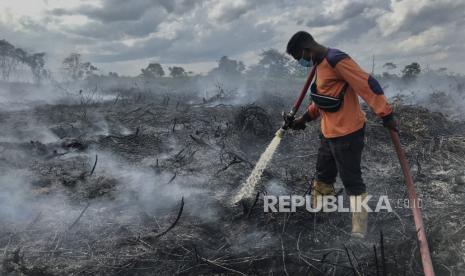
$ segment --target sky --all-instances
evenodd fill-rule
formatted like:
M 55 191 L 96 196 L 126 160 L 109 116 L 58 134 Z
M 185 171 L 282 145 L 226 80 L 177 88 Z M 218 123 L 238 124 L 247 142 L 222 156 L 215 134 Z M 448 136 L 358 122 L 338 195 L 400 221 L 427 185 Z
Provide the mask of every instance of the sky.
M 167 66 L 179 65 L 198 73 L 208 72 L 223 55 L 242 60 L 247 66 L 257 62 L 262 51 L 271 48 L 284 52 L 288 40 L 296 31 L 303 30 L 310 32 L 318 42 L 326 46 L 340 49 L 350 55 L 365 69 L 371 71 L 373 56 L 375 63 L 375 73 L 385 71 L 383 64 L 393 62 L 400 68 L 415 61 L 431 69 L 447 67 L 450 72 L 464 73 L 463 62 L 465 55 L 465 1 L 460 0 L 252 0 L 41 0 L 0 0 L 0 39 L 5 39 L 14 45 L 35 52 L 46 52 L 50 69 L 56 70 L 65 56 L 72 52 L 78 52 L 104 72 L 114 71 L 126 75 L 137 75 L 149 62 L 158 62 Z

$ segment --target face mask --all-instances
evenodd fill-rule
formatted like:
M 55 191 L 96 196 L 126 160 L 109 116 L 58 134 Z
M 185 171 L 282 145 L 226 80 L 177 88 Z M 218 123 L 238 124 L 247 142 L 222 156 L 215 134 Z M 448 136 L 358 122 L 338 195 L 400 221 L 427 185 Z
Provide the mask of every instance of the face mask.
M 304 50 L 302 53 L 302 56 L 298 61 L 301 66 L 307 67 L 311 67 L 313 66 L 313 62 L 312 59 L 308 60 L 307 60 L 303 58 L 304 54 Z
M 298 62 L 301 66 L 308 67 L 312 67 L 313 65 L 313 61 L 311 60 L 309 61 L 305 59 L 303 57 L 299 59 Z

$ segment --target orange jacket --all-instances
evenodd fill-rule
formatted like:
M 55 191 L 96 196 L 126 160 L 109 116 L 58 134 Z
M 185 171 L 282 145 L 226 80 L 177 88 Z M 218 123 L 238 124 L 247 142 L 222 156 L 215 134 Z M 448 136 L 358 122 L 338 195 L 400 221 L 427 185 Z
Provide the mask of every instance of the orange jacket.
M 343 103 L 339 110 L 335 112 L 326 112 L 318 108 L 315 103 L 312 103 L 306 108 L 309 116 L 312 120 L 321 115 L 321 130 L 325 138 L 331 138 L 343 136 L 356 131 L 363 127 L 366 120 L 365 113 L 361 110 L 358 98 L 359 95 L 371 108 L 378 116 L 383 117 L 390 114 L 392 110 L 377 80 L 364 71 L 345 53 L 336 49 L 329 48 L 325 58 L 317 65 L 316 72 L 316 85 L 318 94 L 334 97 L 338 97 L 346 81 L 348 84 Z

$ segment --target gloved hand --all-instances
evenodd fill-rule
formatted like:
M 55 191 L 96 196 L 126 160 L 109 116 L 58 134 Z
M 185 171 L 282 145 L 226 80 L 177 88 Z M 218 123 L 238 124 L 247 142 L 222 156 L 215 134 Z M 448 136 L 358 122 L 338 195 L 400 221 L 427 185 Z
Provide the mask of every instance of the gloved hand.
M 396 119 L 395 118 L 393 113 L 390 114 L 386 116 L 382 117 L 383 122 L 383 126 L 391 130 L 398 131 L 398 123 Z
M 306 127 L 306 120 L 301 116 L 294 120 L 290 123 L 289 128 L 293 129 L 294 130 L 304 130 Z

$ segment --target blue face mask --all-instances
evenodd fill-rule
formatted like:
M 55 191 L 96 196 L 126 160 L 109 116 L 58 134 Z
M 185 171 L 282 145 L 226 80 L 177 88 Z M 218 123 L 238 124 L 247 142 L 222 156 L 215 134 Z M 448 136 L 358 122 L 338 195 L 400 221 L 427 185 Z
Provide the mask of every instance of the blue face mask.
M 313 65 L 313 61 L 311 60 L 309 61 L 305 59 L 303 57 L 299 59 L 298 62 L 301 66 L 308 67 L 312 67 Z

